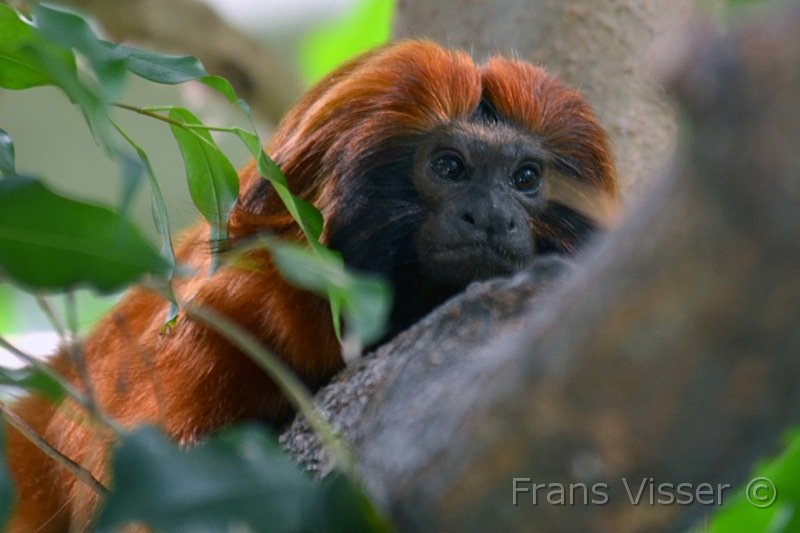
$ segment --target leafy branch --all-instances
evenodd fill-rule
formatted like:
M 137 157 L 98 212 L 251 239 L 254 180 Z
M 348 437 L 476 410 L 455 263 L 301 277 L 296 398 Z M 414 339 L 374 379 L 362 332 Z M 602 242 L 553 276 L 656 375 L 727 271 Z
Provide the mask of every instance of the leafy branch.
M 250 119 L 250 110 L 225 79 L 209 75 L 195 57 L 163 55 L 101 40 L 80 16 L 35 4 L 30 21 L 6 5 L 0 5 L 0 88 L 19 90 L 45 85 L 59 88 L 81 111 L 100 148 L 119 165 L 123 192 L 115 210 L 68 198 L 49 190 L 40 179 L 23 175 L 16 169 L 14 143 L 9 133 L 0 130 L 0 269 L 3 279 L 41 296 L 42 292 L 66 292 L 69 298 L 66 329 L 42 298 L 39 303 L 63 339 L 70 330 L 73 346 L 68 350 L 84 392 L 43 363 L 0 337 L 0 345 L 21 357 L 29 365 L 20 370 L 0 369 L 0 383 L 44 395 L 55 403 L 68 396 L 115 432 L 123 450 L 144 433 L 124 431 L 103 415 L 93 396 L 91 379 L 77 337 L 77 314 L 69 292 L 82 285 L 103 293 L 116 292 L 146 277 L 171 303 L 168 321 L 176 319 L 179 305 L 170 285 L 177 269 L 167 210 L 155 173 L 145 151 L 111 115 L 114 108 L 135 112 L 168 124 L 184 158 L 187 180 L 195 205 L 210 224 L 212 240 L 227 239 L 228 218 L 239 194 L 238 174 L 211 136 L 211 131 L 237 135 L 255 159 L 260 176 L 270 182 L 305 236 L 305 245 L 264 238 L 260 243 L 271 251 L 276 265 L 292 283 L 329 297 L 337 334 L 342 313 L 347 326 L 343 343 L 349 356 L 380 335 L 388 310 L 388 291 L 384 282 L 348 272 L 340 256 L 319 243 L 324 221 L 318 209 L 292 193 L 285 176 L 265 152 L 254 126 L 252 130 L 207 126 L 188 110 L 180 107 L 137 107 L 118 101 L 130 73 L 155 83 L 169 85 L 195 81 L 212 88 L 234 104 Z M 352 475 L 350 452 L 311 403 L 309 394 L 272 353 L 262 348 L 248 332 L 215 316 L 215 311 L 185 306 L 188 315 L 202 321 L 243 349 L 273 377 L 296 407 L 305 414 L 338 459 L 340 467 Z M 155 224 L 161 236 L 161 250 L 157 250 L 126 217 L 131 200 L 146 176 L 149 183 Z M 100 493 L 106 493 L 104 487 L 63 456 L 7 409 L 4 418 L 38 447 Z M 123 458 L 115 462 L 115 488 L 108 498 L 109 510 L 104 519 L 113 521 L 115 507 L 121 500 L 129 513 L 133 484 L 126 485 L 116 468 L 124 468 Z M 351 479 L 347 489 L 364 509 L 372 509 Z M 369 518 L 375 511 L 364 511 L 358 519 L 371 521 L 373 530 L 383 530 L 382 521 Z M 158 523 L 153 509 L 139 509 L 148 523 Z M 333 499 L 332 488 L 319 487 L 322 495 Z M 288 477 L 305 478 L 296 466 Z M 228 502 L 229 490 L 219 497 Z M 298 516 L 299 523 L 306 523 L 308 517 Z M 164 448 L 172 445 L 155 439 Z

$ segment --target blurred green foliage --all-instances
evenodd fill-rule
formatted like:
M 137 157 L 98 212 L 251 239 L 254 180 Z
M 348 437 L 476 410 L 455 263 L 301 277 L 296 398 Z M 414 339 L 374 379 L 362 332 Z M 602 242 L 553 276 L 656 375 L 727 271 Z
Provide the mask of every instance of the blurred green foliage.
M 358 487 L 341 474 L 335 473 L 321 483 L 312 479 L 285 455 L 275 439 L 265 433 L 263 427 L 245 426 L 223 432 L 189 449 L 181 448 L 155 428 L 144 427 L 122 435 L 113 468 L 116 488 L 109 496 L 96 526 L 96 531 L 117 531 L 129 522 L 140 521 L 161 532 L 214 531 L 258 531 L 285 532 L 312 531 L 386 532 L 388 528 Z
M 14 312 L 15 306 L 15 292 L 10 286 L 0 284 L 0 332 L 8 332 L 15 331 L 18 326 L 18 321 Z
M 786 448 L 777 458 L 762 461 L 755 469 L 752 477 L 743 484 L 722 510 L 715 515 L 707 526 L 697 529 L 695 533 L 745 533 L 758 532 L 781 533 L 794 533 L 800 530 L 800 431 L 793 431 L 786 438 Z
M 14 144 L 10 133 L 0 130 L 0 269 L 2 280 L 37 296 L 42 291 L 71 293 L 78 285 L 108 293 L 131 285 L 147 274 L 150 284 L 171 298 L 169 283 L 175 270 L 165 204 L 146 153 L 115 119 L 114 112 L 124 109 L 170 125 L 185 161 L 186 176 L 195 206 L 212 226 L 211 241 L 226 240 L 229 214 L 238 194 L 238 173 L 212 137 L 211 131 L 238 136 L 257 161 L 262 177 L 270 181 L 308 239 L 304 245 L 271 239 L 268 248 L 292 269 L 292 281 L 330 296 L 332 309 L 345 313 L 347 330 L 362 344 L 374 340 L 361 335 L 379 335 L 390 306 L 385 282 L 348 271 L 340 256 L 317 242 L 324 223 L 316 207 L 294 196 L 278 166 L 265 155 L 258 132 L 231 127 L 207 126 L 186 109 L 173 106 L 138 107 L 116 101 L 131 72 L 154 83 L 170 85 L 195 80 L 212 87 L 250 118 L 248 105 L 239 99 L 226 79 L 209 76 L 197 59 L 187 56 L 171 56 L 123 46 L 99 39 L 87 22 L 78 15 L 37 4 L 31 22 L 6 5 L 0 5 L 0 88 L 19 90 L 45 85 L 56 87 L 80 109 L 95 140 L 106 155 L 118 165 L 122 194 L 115 209 L 69 198 L 45 186 L 41 179 L 22 175 L 16 170 Z M 113 528 L 131 519 L 143 520 L 163 531 L 229 531 L 235 525 L 257 530 L 288 531 L 302 530 L 383 531 L 387 528 L 352 478 L 341 472 L 319 484 L 283 455 L 277 443 L 260 427 L 227 434 L 188 451 L 149 429 L 127 434 L 93 410 L 91 402 L 52 369 L 5 341 L 4 345 L 30 363 L 19 370 L 0 366 L 0 384 L 58 401 L 64 393 L 89 409 L 89 414 L 118 434 L 121 444 L 115 463 L 115 481 L 101 525 Z M 135 191 L 149 181 L 154 219 L 163 239 L 160 253 L 126 216 Z M 309 419 L 317 416 L 308 392 L 301 385 L 281 388 Z M 13 497 L 6 465 L 0 461 L 0 529 Z M 287 378 L 272 373 L 272 380 L 283 385 Z M 54 328 L 64 335 L 60 320 L 53 318 Z M 323 421 L 315 427 L 334 433 Z M 0 458 L 5 456 L 0 438 Z
M 310 85 L 350 58 L 364 51 L 387 42 L 391 32 L 391 24 L 395 4 L 395 0 L 363 0 L 345 16 L 311 33 L 302 40 L 300 48 L 301 73 L 305 82 Z

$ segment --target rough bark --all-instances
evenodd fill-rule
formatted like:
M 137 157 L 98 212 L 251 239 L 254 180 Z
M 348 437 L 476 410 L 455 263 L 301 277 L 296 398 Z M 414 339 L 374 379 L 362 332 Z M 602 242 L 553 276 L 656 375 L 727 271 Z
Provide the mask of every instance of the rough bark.
M 468 0 L 399 0 L 394 33 L 399 37 L 412 36 L 430 38 L 447 45 L 471 50 L 479 60 L 493 53 L 514 54 L 542 65 L 582 91 L 596 109 L 612 138 L 621 182 L 626 195 L 630 196 L 644 185 L 651 184 L 663 170 L 674 148 L 676 129 L 673 108 L 652 80 L 653 56 L 672 49 L 694 4 L 691 0 L 680 0 L 668 2 L 633 0 L 569 0 L 502 0 L 491 2 Z
M 132 41 L 158 50 L 192 54 L 200 58 L 210 73 L 226 77 L 234 86 L 238 95 L 249 103 L 253 109 L 267 123 L 275 124 L 300 95 L 300 84 L 295 71 L 285 60 L 260 43 L 221 19 L 211 7 L 198 0 L 128 0 L 121 2 L 102 0 L 57 0 L 61 4 L 78 9 L 95 17 L 114 41 Z
M 619 229 L 603 238 L 574 271 L 538 297 L 527 276 L 477 285 L 341 376 L 318 396 L 321 404 L 354 447 L 365 486 L 401 530 L 655 531 L 685 525 L 716 506 L 632 505 L 621 483 L 653 478 L 655 483 L 736 484 L 746 479 L 754 460 L 775 449 L 780 433 L 790 424 L 800 422 L 800 237 L 800 99 L 800 46 L 795 33 L 800 21 L 800 2 L 773 18 L 747 26 L 727 38 L 702 38 L 674 83 L 693 133 L 681 157 L 629 214 Z M 512 479 L 529 477 L 532 483 L 578 484 L 606 483 L 609 501 L 605 505 L 553 505 L 524 493 L 512 506 Z M 310 465 L 325 471 L 326 461 L 299 420 L 282 439 Z

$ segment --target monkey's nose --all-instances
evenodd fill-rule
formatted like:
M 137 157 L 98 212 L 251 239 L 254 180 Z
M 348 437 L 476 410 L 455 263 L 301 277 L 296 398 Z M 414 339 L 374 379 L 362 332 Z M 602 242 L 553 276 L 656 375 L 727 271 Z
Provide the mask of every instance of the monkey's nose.
M 493 237 L 502 237 L 516 232 L 517 228 L 517 223 L 512 214 L 500 209 L 492 207 L 488 205 L 482 205 L 467 209 L 462 210 L 460 214 L 460 224 L 463 230 L 473 234 L 478 233 L 482 236 Z

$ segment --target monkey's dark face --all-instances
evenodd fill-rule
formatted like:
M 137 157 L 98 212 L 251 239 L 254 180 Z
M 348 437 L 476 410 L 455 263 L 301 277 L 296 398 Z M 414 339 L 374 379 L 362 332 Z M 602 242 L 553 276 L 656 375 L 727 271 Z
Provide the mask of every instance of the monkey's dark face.
M 395 295 L 391 329 L 395 332 L 411 324 L 434 307 L 472 282 L 514 272 L 524 268 L 540 255 L 548 253 L 569 253 L 592 233 L 594 226 L 591 220 L 555 200 L 551 194 L 555 185 L 565 181 L 574 182 L 581 177 L 564 177 L 557 168 L 558 154 L 552 154 L 537 135 L 489 117 L 478 117 L 449 124 L 427 134 L 394 140 L 363 159 L 350 178 L 337 184 L 337 208 L 328 219 L 328 244 L 339 251 L 351 267 L 381 275 L 392 283 Z
M 427 216 L 416 229 L 414 239 L 422 272 L 429 279 L 446 286 L 463 287 L 473 281 L 518 271 L 533 260 L 537 249 L 534 221 L 546 206 L 547 183 L 550 166 L 548 154 L 536 137 L 501 123 L 477 121 L 452 125 L 427 137 L 414 154 L 412 177 L 413 184 L 426 208 Z

